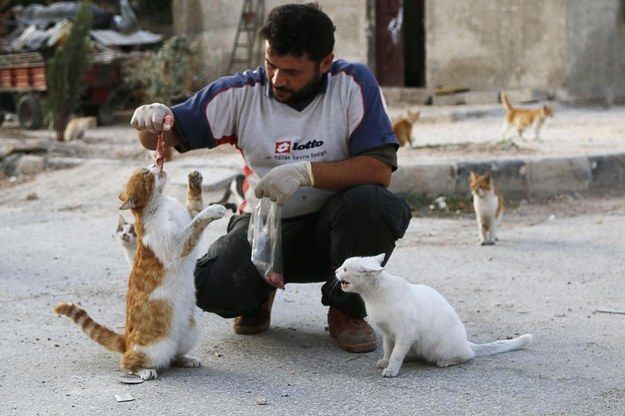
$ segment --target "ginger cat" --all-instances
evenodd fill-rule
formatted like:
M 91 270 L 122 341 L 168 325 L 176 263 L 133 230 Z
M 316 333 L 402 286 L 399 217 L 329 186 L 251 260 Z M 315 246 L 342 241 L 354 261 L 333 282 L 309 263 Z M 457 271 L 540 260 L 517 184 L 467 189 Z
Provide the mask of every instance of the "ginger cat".
M 130 209 L 135 219 L 134 225 L 137 236 L 137 246 L 129 279 L 126 300 L 126 321 L 124 334 L 119 334 L 95 322 L 83 308 L 73 303 L 59 303 L 53 310 L 58 314 L 67 316 L 80 326 L 89 337 L 107 349 L 122 353 L 121 368 L 141 381 L 156 378 L 156 369 L 170 366 L 196 367 L 202 365 L 198 359 L 186 355 L 194 346 L 198 333 L 194 318 L 195 301 L 194 271 L 198 253 L 195 247 L 205 227 L 214 220 L 222 217 L 226 211 L 222 205 L 210 205 L 192 219 L 188 211 L 179 202 L 162 194 L 167 175 L 154 164 L 147 168 L 138 169 L 132 174 L 119 198 L 122 202 L 120 209 Z
M 80 117 L 71 119 L 68 123 L 65 129 L 64 134 L 64 141 L 70 141 L 83 138 L 86 131 L 89 129 L 95 128 L 97 125 L 97 118 L 92 116 L 88 117 Z
M 408 110 L 406 115 L 396 118 L 392 123 L 393 131 L 399 143 L 400 148 L 401 147 L 407 144 L 412 146 L 412 130 L 414 123 L 418 120 L 420 113 L 419 111 L 415 112 Z
M 533 109 L 515 108 L 511 105 L 506 93 L 502 92 L 500 96 L 502 104 L 506 112 L 503 123 L 502 132 L 502 140 L 505 140 L 508 132 L 512 128 L 516 128 L 518 134 L 521 139 L 524 139 L 523 134 L 526 129 L 533 126 L 535 140 L 540 140 L 540 129 L 548 117 L 553 117 L 555 112 L 552 107 L 545 105 L 537 109 Z
M 481 245 L 494 245 L 496 240 L 496 227 L 502 216 L 504 211 L 504 202 L 502 194 L 495 186 L 490 173 L 481 176 L 471 171 L 469 178 L 469 183 L 472 195 L 474 208 L 478 225 L 479 239 Z

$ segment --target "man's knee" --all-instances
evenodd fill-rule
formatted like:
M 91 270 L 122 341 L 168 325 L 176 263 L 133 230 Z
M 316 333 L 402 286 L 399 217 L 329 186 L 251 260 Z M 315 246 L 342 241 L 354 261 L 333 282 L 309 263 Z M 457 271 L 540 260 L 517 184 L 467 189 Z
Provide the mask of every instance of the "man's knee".
M 247 240 L 247 226 L 249 221 L 249 217 L 233 217 L 228 227 L 228 233 L 213 243 L 206 254 L 197 261 L 195 269 L 196 302 L 198 307 L 205 311 L 215 313 L 226 318 L 236 317 L 253 309 L 262 302 L 271 288 L 264 280 L 250 259 L 251 255 L 251 249 Z
M 338 223 L 348 222 L 353 228 L 361 226 L 370 229 L 388 229 L 396 240 L 403 236 L 411 217 L 411 211 L 407 204 L 402 198 L 395 195 L 382 186 L 378 185 L 360 185 L 349 189 L 336 195 L 333 202 L 334 220 Z

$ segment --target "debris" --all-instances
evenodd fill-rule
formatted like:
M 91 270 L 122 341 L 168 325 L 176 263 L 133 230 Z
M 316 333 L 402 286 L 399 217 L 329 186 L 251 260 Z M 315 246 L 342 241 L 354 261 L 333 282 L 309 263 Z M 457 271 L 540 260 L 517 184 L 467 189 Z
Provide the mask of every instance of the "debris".
M 553 214 L 549 216 L 548 220 L 551 221 L 555 220 L 556 218 L 557 217 Z
M 362 355 L 358 355 L 358 356 L 353 357 L 346 360 L 345 362 L 349 362 L 353 361 L 362 357 Z
M 38 195 L 35 193 L 31 193 L 26 196 L 26 200 L 30 201 L 38 199 Z
M 214 352 L 214 356 L 217 357 L 223 357 L 223 354 L 218 352 Z
M 449 86 L 440 86 L 435 90 L 434 94 L 439 96 L 460 93 L 469 91 L 470 89 L 465 87 Z
M 597 309 L 596 311 L 597 313 L 614 314 L 620 314 L 625 315 L 625 311 L 615 310 L 609 310 Z
M 134 401 L 135 399 L 131 394 L 127 393 L 123 393 L 121 394 L 115 394 L 115 397 L 118 402 L 121 402 Z
M 433 204 L 439 209 L 443 210 L 447 209 L 447 204 L 445 196 L 440 196 L 433 200 Z
M 256 403 L 259 405 L 267 405 L 267 401 L 266 397 L 257 397 L 256 399 Z
M 140 377 L 136 375 L 132 374 L 128 374 L 123 376 L 119 381 L 123 384 L 140 384 L 144 382 L 144 380 Z

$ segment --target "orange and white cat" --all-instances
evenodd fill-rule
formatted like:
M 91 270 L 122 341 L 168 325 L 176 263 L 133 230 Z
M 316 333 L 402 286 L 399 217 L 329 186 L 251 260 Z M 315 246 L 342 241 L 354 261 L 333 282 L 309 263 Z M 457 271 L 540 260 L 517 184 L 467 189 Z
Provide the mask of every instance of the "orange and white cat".
M 540 140 L 540 129 L 548 117 L 553 117 L 555 111 L 552 107 L 545 105 L 537 109 L 513 108 L 505 92 L 501 92 L 500 97 L 501 101 L 506 113 L 504 119 L 502 129 L 502 140 L 505 140 L 510 129 L 515 128 L 520 138 L 524 139 L 523 134 L 525 130 L 531 127 L 534 131 L 534 140 Z
M 412 131 L 414 123 L 418 120 L 420 113 L 419 111 L 415 112 L 408 110 L 406 114 L 397 118 L 393 120 L 392 125 L 393 131 L 399 143 L 400 148 L 401 147 L 407 144 L 412 146 Z
M 125 256 L 130 267 L 132 267 L 137 246 L 137 235 L 133 223 L 126 221 L 124 217 L 120 214 L 115 235 L 118 240 L 123 247 Z M 191 170 L 188 175 L 188 185 L 186 203 L 186 207 L 190 215 L 193 217 L 198 214 L 203 209 L 202 186 L 203 177 L 200 172 L 196 170 Z M 220 202 L 216 202 L 219 204 L 226 206 Z
M 502 216 L 504 211 L 504 203 L 503 196 L 492 180 L 490 172 L 481 176 L 471 171 L 469 178 L 469 183 L 473 199 L 473 204 L 478 225 L 479 239 L 481 245 L 494 245 L 496 240 L 496 227 Z
M 54 310 L 57 314 L 69 316 L 92 339 L 109 350 L 122 353 L 121 368 L 143 380 L 157 378 L 156 369 L 170 366 L 196 367 L 202 365 L 197 358 L 185 355 L 194 347 L 198 334 L 194 316 L 195 306 L 194 270 L 198 254 L 196 246 L 205 227 L 214 220 L 222 217 L 226 211 L 222 205 L 212 205 L 204 209 L 192 219 L 187 209 L 177 201 L 162 194 L 167 175 L 154 164 L 147 168 L 138 169 L 132 174 L 119 197 L 122 202 L 120 209 L 130 209 L 135 219 L 134 227 L 137 235 L 137 247 L 129 279 L 126 300 L 126 320 L 124 334 L 119 334 L 95 322 L 82 307 L 72 303 L 59 303 Z

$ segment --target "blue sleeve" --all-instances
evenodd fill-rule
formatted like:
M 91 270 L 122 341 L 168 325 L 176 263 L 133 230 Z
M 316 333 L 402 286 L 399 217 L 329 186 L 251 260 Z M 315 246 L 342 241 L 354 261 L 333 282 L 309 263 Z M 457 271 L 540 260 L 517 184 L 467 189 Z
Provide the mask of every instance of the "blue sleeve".
M 180 134 L 182 142 L 177 151 L 185 151 L 202 148 L 211 148 L 215 146 L 215 141 L 210 128 L 209 122 L 206 115 L 206 108 L 208 103 L 215 94 L 214 88 L 216 83 L 212 83 L 182 103 L 172 106 L 171 109 L 174 115 L 175 127 Z
M 351 156 L 355 156 L 366 150 L 390 144 L 398 147 L 398 142 L 393 132 L 390 120 L 387 113 L 380 88 L 374 75 L 370 68 L 363 64 L 351 63 L 344 69 L 348 75 L 350 75 L 359 87 L 359 93 L 350 101 L 350 107 L 356 108 L 355 112 L 361 116 L 357 126 L 352 132 L 349 139 L 349 152 Z M 350 113 L 355 110 L 350 108 Z
M 181 136 L 182 144 L 178 147 L 183 151 L 202 148 L 211 148 L 221 143 L 224 136 L 236 136 L 236 119 L 238 115 L 238 108 L 235 91 L 245 86 L 264 82 L 264 73 L 260 68 L 255 71 L 248 71 L 220 78 L 208 85 L 187 100 L 172 107 L 176 127 Z M 209 112 L 207 107 L 214 101 Z M 218 123 L 219 126 L 216 134 L 214 130 Z

